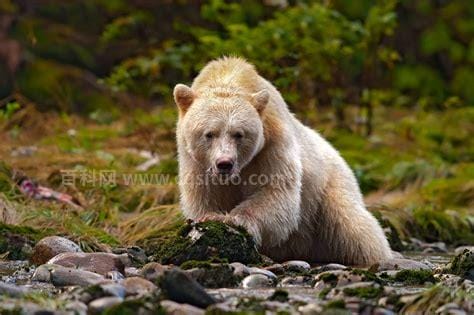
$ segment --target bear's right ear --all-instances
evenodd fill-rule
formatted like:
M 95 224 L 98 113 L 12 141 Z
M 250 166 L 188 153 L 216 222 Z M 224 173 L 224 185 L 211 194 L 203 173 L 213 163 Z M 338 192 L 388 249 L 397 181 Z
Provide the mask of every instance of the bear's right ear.
M 253 104 L 260 115 L 265 108 L 269 101 L 269 96 L 270 98 L 269 92 L 265 89 L 263 89 L 258 92 L 251 95 L 251 100 Z
M 184 113 L 186 112 L 193 102 L 195 98 L 195 95 L 191 88 L 183 84 L 177 84 L 174 89 L 173 93 L 175 102 L 181 111 Z

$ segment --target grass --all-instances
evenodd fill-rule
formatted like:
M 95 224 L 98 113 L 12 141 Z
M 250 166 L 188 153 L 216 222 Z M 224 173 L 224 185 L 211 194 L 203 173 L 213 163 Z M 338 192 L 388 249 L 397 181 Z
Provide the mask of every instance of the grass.
M 0 207 L 1 221 L 41 228 L 51 228 L 78 241 L 88 250 L 120 244 L 134 244 L 160 230 L 167 230 L 183 222 L 177 203 L 179 194 L 176 185 L 177 166 L 174 133 L 176 110 L 171 106 L 164 106 L 151 111 L 140 109 L 113 114 L 113 118 L 98 112 L 90 117 L 54 113 L 40 113 L 27 99 L 18 98 L 19 107 L 2 119 L 0 137 L 4 139 L 0 145 L 0 199 L 5 206 Z M 378 218 L 393 231 L 394 244 L 413 236 L 430 241 L 440 240 L 453 244 L 468 244 L 474 242 L 473 221 L 474 215 L 474 148 L 473 131 L 474 109 L 470 107 L 449 109 L 444 112 L 380 108 L 375 111 L 375 132 L 370 138 L 334 128 L 330 119 L 316 121 L 319 131 L 332 142 L 355 171 L 370 208 L 379 213 Z M 141 184 L 127 185 L 121 177 L 114 185 L 100 185 L 75 181 L 75 185 L 69 186 L 62 183 L 61 170 L 74 170 L 80 172 L 97 172 L 111 170 L 121 174 L 137 174 L 144 177 L 163 172 L 170 176 L 167 182 L 151 185 Z M 76 209 L 54 202 L 31 200 L 22 195 L 11 178 L 13 171 L 21 171 L 41 184 L 71 195 L 80 201 L 84 208 Z M 158 156 L 161 162 L 145 171 L 137 171 L 136 167 L 147 160 L 140 152 L 144 150 Z M 36 146 L 37 150 L 30 156 L 11 156 L 12 150 L 22 146 Z

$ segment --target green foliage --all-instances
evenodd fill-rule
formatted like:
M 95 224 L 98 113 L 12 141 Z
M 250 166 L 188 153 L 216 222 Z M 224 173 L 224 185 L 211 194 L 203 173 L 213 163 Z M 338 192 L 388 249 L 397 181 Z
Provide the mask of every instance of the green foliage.
M 402 282 L 407 285 L 421 285 L 427 282 L 435 283 L 437 281 L 436 280 L 433 276 L 433 272 L 430 270 L 415 270 L 405 269 L 407 270 L 402 270 L 398 272 L 393 276 L 393 280 L 398 282 Z

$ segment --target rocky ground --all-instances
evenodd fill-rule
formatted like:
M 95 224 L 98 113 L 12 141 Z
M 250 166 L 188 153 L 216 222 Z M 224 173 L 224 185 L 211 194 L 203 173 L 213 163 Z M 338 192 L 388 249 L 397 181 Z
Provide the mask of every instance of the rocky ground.
M 413 240 L 412 246 L 416 251 L 364 268 L 358 268 L 337 264 L 313 265 L 303 261 L 274 262 L 258 253 L 250 236 L 243 230 L 214 222 L 188 223 L 177 230 L 150 238 L 139 247 L 114 248 L 103 252 L 83 252 L 79 245 L 66 238 L 54 235 L 35 240 L 31 230 L 6 225 L 2 226 L 2 242 L 12 245 L 7 253 L 14 254 L 15 260 L 1 260 L 0 265 L 0 314 L 7 314 L 258 314 L 289 313 L 312 314 L 392 314 L 396 313 L 457 314 L 472 314 L 474 310 L 474 247 L 461 247 L 450 253 L 443 243 L 429 243 Z

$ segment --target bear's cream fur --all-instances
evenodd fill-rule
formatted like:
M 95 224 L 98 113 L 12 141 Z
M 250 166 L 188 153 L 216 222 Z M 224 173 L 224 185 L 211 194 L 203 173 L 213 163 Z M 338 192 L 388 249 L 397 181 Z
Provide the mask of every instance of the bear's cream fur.
M 334 262 L 357 265 L 368 265 L 392 256 L 389 245 L 378 222 L 365 208 L 361 193 L 353 173 L 338 152 L 316 132 L 305 126 L 292 115 L 282 97 L 275 87 L 259 75 L 251 64 L 240 58 L 229 57 L 210 62 L 195 79 L 191 87 L 179 84 L 175 87 L 174 96 L 179 109 L 177 136 L 179 160 L 179 182 L 182 211 L 186 217 L 195 220 L 218 220 L 243 226 L 253 235 L 262 252 L 276 261 L 299 259 L 314 262 Z M 203 180 L 223 178 L 216 172 L 215 163 L 222 155 L 236 162 L 231 176 L 241 181 L 234 184 L 214 182 Z M 257 175 L 264 180 L 256 183 Z

